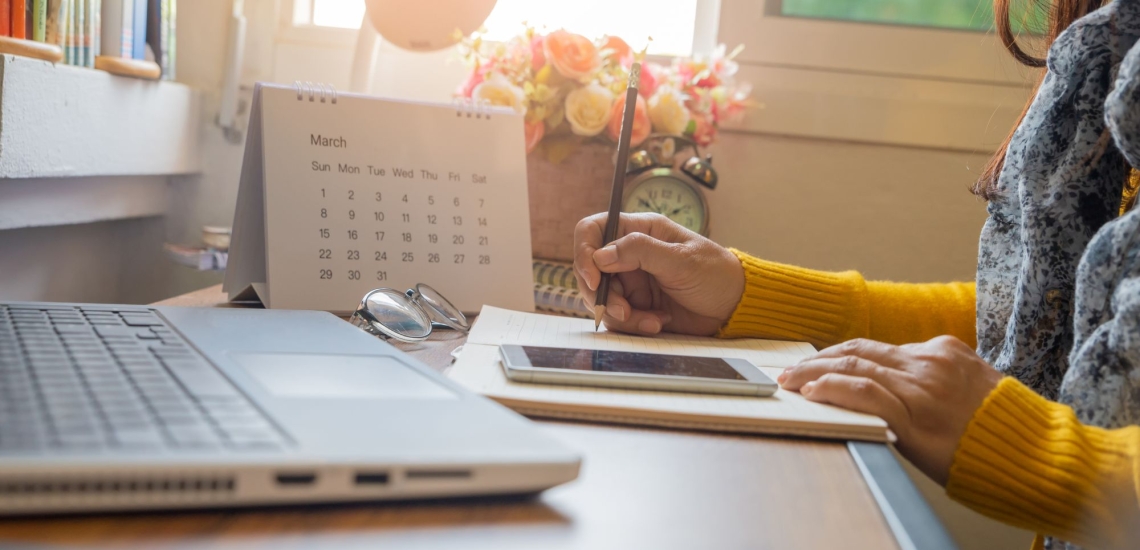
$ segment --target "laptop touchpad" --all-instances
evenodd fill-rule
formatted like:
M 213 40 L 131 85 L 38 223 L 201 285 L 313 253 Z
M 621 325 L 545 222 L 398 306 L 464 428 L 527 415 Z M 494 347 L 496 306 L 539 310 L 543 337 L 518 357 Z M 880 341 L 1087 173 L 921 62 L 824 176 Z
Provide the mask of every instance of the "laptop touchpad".
M 282 398 L 435 399 L 456 399 L 458 395 L 394 358 L 377 356 L 307 354 L 234 353 L 230 356 L 264 388 L 272 395 Z

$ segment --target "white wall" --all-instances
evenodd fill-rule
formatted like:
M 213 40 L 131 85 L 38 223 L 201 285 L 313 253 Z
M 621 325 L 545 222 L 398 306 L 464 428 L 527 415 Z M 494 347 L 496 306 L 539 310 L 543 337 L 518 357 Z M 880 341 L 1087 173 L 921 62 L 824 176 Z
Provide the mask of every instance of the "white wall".
M 708 194 L 712 213 L 711 236 L 723 245 L 737 247 L 766 259 L 827 270 L 857 269 L 870 279 L 918 281 L 972 280 L 976 268 L 977 236 L 985 217 L 985 205 L 966 191 L 988 156 L 979 154 L 744 133 L 724 133 L 717 146 L 714 161 L 722 180 L 717 189 Z

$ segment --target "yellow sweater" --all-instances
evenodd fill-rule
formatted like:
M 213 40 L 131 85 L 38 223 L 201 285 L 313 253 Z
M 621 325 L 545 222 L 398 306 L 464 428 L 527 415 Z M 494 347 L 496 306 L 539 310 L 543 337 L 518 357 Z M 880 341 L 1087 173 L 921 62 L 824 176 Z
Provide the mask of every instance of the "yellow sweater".
M 946 488 L 950 497 L 995 519 L 1040 533 L 1033 548 L 1042 548 L 1042 535 L 1054 536 L 1091 548 L 1140 548 L 1140 426 L 1109 431 L 1081 424 L 1070 408 L 1044 399 L 1011 377 L 1000 382 L 975 414 L 956 452 Z M 869 338 L 895 344 L 923 341 L 947 333 L 975 346 L 975 289 L 972 283 L 911 284 L 865 281 L 858 272 L 821 272 L 760 260 L 734 250 L 745 268 L 746 284 L 743 298 L 719 335 L 726 337 L 758 337 L 807 341 L 820 348 L 853 338 Z

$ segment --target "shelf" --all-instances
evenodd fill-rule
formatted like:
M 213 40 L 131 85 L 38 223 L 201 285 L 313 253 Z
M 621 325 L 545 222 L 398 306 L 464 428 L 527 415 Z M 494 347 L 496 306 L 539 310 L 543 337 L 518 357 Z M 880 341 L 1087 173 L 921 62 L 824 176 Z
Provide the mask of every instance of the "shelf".
M 112 75 L 101 71 L 4 54 L 0 56 L 0 178 L 64 178 L 89 176 L 166 175 L 194 173 L 200 170 L 199 138 L 201 103 L 200 94 L 185 85 L 172 82 L 149 81 Z
M 83 178 L 14 179 L 0 182 L 0 230 L 79 224 L 165 215 L 169 203 L 166 176 L 103 176 Z

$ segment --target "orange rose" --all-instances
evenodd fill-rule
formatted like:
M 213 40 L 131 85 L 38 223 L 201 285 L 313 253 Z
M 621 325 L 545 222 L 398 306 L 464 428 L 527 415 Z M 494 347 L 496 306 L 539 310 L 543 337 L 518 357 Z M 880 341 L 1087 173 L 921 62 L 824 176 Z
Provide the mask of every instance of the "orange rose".
M 651 131 L 651 122 L 644 98 L 638 95 L 636 102 L 630 142 L 631 146 L 637 146 L 647 138 Z M 622 93 L 617 99 L 611 109 L 611 115 L 607 130 L 609 137 L 615 141 L 619 140 L 625 104 L 626 93 Z
M 610 57 L 618 61 L 620 65 L 627 68 L 631 66 L 634 58 L 634 54 L 630 46 L 624 40 L 619 37 L 613 36 L 607 36 L 603 39 L 601 48 L 611 50 Z
M 526 122 L 524 125 L 524 131 L 526 146 L 526 152 L 530 153 L 544 137 L 545 129 L 544 121 L 540 120 L 537 120 L 533 122 Z
M 543 40 L 543 48 L 546 61 L 552 65 L 558 72 L 567 78 L 581 82 L 587 82 L 600 65 L 599 53 L 596 46 L 589 40 L 583 36 L 570 33 L 564 30 L 557 30 L 547 35 Z

